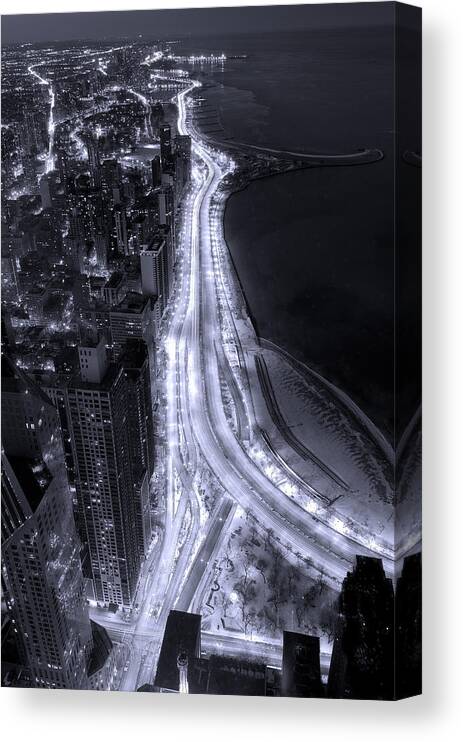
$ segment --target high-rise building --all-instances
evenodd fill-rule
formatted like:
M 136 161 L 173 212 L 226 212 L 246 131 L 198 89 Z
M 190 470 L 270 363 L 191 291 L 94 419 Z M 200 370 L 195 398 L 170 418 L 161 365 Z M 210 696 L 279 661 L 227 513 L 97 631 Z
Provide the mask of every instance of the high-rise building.
M 151 540 L 150 482 L 154 469 L 154 433 L 153 414 L 151 398 L 151 387 L 150 370 L 147 347 L 143 340 L 130 340 L 126 345 L 120 361 L 124 371 L 127 393 L 127 405 L 130 412 L 127 420 L 130 448 L 130 463 L 134 485 L 136 489 L 135 504 L 139 551 L 142 558 L 147 553 Z
M 144 341 L 134 339 L 127 342 L 120 361 L 123 368 L 127 384 L 128 405 L 131 411 L 128 425 L 130 432 L 131 466 L 139 470 L 146 470 L 150 478 L 153 474 L 154 466 L 154 434 L 149 369 L 149 363 L 147 347 Z
M 127 215 L 125 205 L 119 204 L 114 207 L 114 213 L 115 229 L 117 248 L 120 253 L 125 255 L 129 255 L 127 220 Z
M 26 108 L 23 113 L 23 139 L 26 151 L 30 154 L 36 154 L 41 150 L 43 143 L 40 130 L 40 123 L 38 113 Z
M 159 657 L 154 685 L 162 692 L 179 692 L 181 678 L 183 674 L 183 684 L 184 692 L 189 680 L 188 676 L 194 667 L 194 660 L 200 658 L 201 648 L 201 615 L 181 611 L 171 610 L 167 620 Z M 180 669 L 178 663 L 178 656 L 182 657 Z
M 80 543 L 77 539 L 61 444 L 57 411 L 45 393 L 7 358 L 2 358 L 2 415 L 4 422 L 2 433 L 3 452 L 2 457 L 2 576 L 6 604 L 17 640 L 22 666 L 26 667 L 29 683 L 38 687 L 59 688 L 89 688 L 89 668 L 92 662 L 94 646 L 86 601 L 80 558 Z
M 158 207 L 158 230 L 159 234 L 164 236 L 168 244 L 169 271 L 171 271 L 176 261 L 176 235 L 175 212 L 175 204 L 176 198 L 173 186 L 164 185 L 156 191 Z
M 24 176 L 26 184 L 31 191 L 31 192 L 35 192 L 37 187 L 37 164 L 36 159 L 34 155 L 26 152 L 24 155 L 22 162 L 23 166 Z
M 189 182 L 191 169 L 191 137 L 184 135 L 177 135 L 174 140 L 175 146 L 175 174 L 176 200 L 177 204 L 181 202 L 187 183 Z
M 69 188 L 71 176 L 71 170 L 68 156 L 66 150 L 62 147 L 58 147 L 56 150 L 56 161 L 60 182 L 63 187 L 65 195 L 67 195 Z
M 133 339 L 143 340 L 148 348 L 149 362 L 153 373 L 155 365 L 155 326 L 153 314 L 153 299 L 136 292 L 128 292 L 122 301 L 110 309 L 110 327 L 114 358 L 117 359 L 127 341 Z
M 92 132 L 86 132 L 81 136 L 84 142 L 87 150 L 88 164 L 90 173 L 92 177 L 93 185 L 97 187 L 101 185 L 101 176 L 100 157 L 98 139 Z
M 265 664 L 238 657 L 224 656 L 212 654 L 208 658 L 201 656 L 201 615 L 171 609 L 167 620 L 159 657 L 154 683 L 140 687 L 139 691 L 177 693 L 235 695 L 267 695 L 267 685 L 268 669 Z
M 321 680 L 320 661 L 320 643 L 318 637 L 284 630 L 283 637 L 282 683 L 281 688 L 282 695 L 294 697 L 324 697 L 324 692 Z
M 102 296 L 105 302 L 110 306 L 118 303 L 122 298 L 124 290 L 124 277 L 122 273 L 118 271 L 114 271 L 105 284 L 102 290 Z
M 161 167 L 161 161 L 160 156 L 156 156 L 151 160 L 152 188 L 156 188 L 161 185 L 162 172 Z
M 422 617 L 421 592 L 422 586 L 421 563 L 421 553 L 405 556 L 402 572 L 397 582 L 395 600 L 396 635 L 395 646 L 396 698 L 403 698 L 418 695 L 422 692 Z
M 2 392 L 1 399 L 2 421 L 2 443 L 5 451 L 9 456 L 30 458 L 41 457 L 47 462 L 52 462 L 58 455 L 56 448 L 56 438 L 57 422 L 56 411 L 49 398 L 22 370 L 15 366 L 8 357 L 4 356 L 2 360 Z
M 107 236 L 103 230 L 97 230 L 94 234 L 94 244 L 97 263 L 99 268 L 106 271 L 108 264 L 108 243 Z
M 386 576 L 380 559 L 361 556 L 357 556 L 355 568 L 348 573 L 343 582 L 339 603 L 340 617 L 339 627 L 341 634 L 336 638 L 330 669 L 329 690 L 336 689 L 336 696 L 362 699 L 391 700 L 394 695 L 394 598 L 392 582 Z M 342 673 L 342 677 L 335 677 L 336 673 Z
M 137 473 L 133 470 L 131 457 L 130 404 L 131 398 L 123 366 L 103 360 L 102 341 L 94 347 L 88 345 L 79 349 L 80 373 L 67 387 L 66 402 L 74 462 L 74 473 L 80 532 L 87 548 L 95 600 L 105 604 L 116 604 L 125 608 L 132 608 L 141 565 L 141 554 L 139 518 L 143 507 L 136 498 L 146 498 L 146 490 L 141 491 Z
M 52 206 L 52 199 L 50 183 L 50 176 L 46 174 L 42 176 L 39 186 L 42 204 L 42 209 L 50 209 Z
M 171 166 L 172 162 L 172 152 L 171 129 L 171 125 L 165 123 L 160 126 L 159 130 L 160 144 L 160 150 L 162 169 L 167 169 Z
M 92 636 L 86 605 L 83 576 L 81 571 L 79 545 L 76 537 L 71 505 L 64 471 L 51 473 L 42 458 L 9 457 L 5 454 L 2 458 L 2 555 L 6 602 L 15 627 L 20 634 L 20 644 L 24 656 L 23 663 L 29 668 L 31 684 L 39 687 L 58 688 L 87 688 L 87 667 L 92 651 Z
M 171 281 L 171 258 L 169 252 L 167 240 L 156 236 L 153 239 L 146 249 L 140 253 L 140 260 L 142 287 L 142 291 L 144 295 L 157 298 L 162 315 L 167 306 L 170 295 Z
M 79 346 L 78 351 L 79 358 L 80 376 L 83 382 L 88 382 L 98 384 L 105 375 L 108 367 L 108 361 L 104 337 L 102 337 L 95 343 Z
M 172 226 L 173 224 L 175 212 L 174 195 L 172 187 L 168 186 L 163 186 L 156 191 L 158 205 L 159 225 L 164 226 Z
M 122 171 L 121 166 L 117 159 L 105 159 L 102 164 L 101 169 L 102 191 L 106 198 L 110 201 L 116 203 L 120 202 L 122 191 Z

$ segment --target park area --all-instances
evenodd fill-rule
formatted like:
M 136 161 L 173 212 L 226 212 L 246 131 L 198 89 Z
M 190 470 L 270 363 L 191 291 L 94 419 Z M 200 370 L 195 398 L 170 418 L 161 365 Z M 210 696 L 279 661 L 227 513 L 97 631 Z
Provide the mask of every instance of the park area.
M 227 539 L 214 564 L 210 579 L 202 596 L 203 630 L 215 633 L 232 634 L 246 639 L 272 642 L 281 641 L 283 629 L 320 636 L 322 651 L 329 651 L 332 644 L 337 613 L 337 593 L 327 584 L 324 574 L 314 567 L 310 559 L 291 552 L 279 542 L 276 534 L 270 529 L 263 528 L 250 513 L 238 508 Z

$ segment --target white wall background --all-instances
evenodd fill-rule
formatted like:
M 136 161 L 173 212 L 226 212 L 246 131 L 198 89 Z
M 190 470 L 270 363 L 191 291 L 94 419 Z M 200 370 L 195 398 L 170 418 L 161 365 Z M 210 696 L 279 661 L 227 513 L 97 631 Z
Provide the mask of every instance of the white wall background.
M 424 469 L 425 592 L 424 599 L 424 696 L 399 703 L 207 697 L 0 689 L 1 728 L 5 739 L 21 740 L 30 737 L 41 742 L 122 739 L 168 741 L 217 739 L 221 742 L 265 739 L 285 742 L 317 740 L 412 742 L 442 742 L 456 739 L 457 722 L 461 722 L 463 666 L 462 647 L 463 626 L 462 593 L 463 496 L 462 477 L 463 371 L 462 367 L 463 275 L 462 202 L 461 197 L 463 133 L 462 108 L 462 77 L 463 17 L 461 0 L 420 0 L 423 8 L 424 76 L 424 341 L 425 462 Z M 1 13 L 144 9 L 247 4 L 254 5 L 273 4 L 271 0 L 264 2 L 201 2 L 149 0 L 67 0 L 4 0 Z

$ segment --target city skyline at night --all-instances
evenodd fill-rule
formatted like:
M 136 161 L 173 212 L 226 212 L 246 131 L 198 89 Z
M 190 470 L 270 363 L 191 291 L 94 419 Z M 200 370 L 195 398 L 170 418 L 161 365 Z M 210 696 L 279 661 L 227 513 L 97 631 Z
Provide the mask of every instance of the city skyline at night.
M 197 10 L 2 17 L 2 684 L 6 686 L 207 694 L 394 699 L 421 693 L 421 456 L 418 219 L 421 157 L 418 95 L 420 19 L 417 9 L 389 3 L 332 6 L 263 8 Z M 393 184 L 404 183 L 408 195 L 398 207 Z M 396 91 L 393 66 L 403 60 L 404 73 Z M 407 123 L 396 132 L 396 114 Z

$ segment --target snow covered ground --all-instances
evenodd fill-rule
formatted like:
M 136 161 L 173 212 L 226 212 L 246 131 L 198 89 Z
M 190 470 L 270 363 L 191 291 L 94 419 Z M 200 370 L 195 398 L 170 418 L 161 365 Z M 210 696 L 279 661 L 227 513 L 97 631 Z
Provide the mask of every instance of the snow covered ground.
M 394 457 L 392 449 L 371 421 L 341 392 L 333 387 L 321 377 L 271 344 L 263 342 L 261 347 L 248 354 L 247 365 L 257 421 L 273 449 L 292 472 L 315 491 L 334 513 L 347 517 L 392 547 L 407 543 L 407 549 L 419 538 L 419 502 L 420 498 L 419 467 L 420 459 L 414 440 L 408 444 L 404 463 L 401 492 L 399 500 L 400 512 L 395 510 Z
M 263 529 L 250 513 L 237 508 L 227 539 L 217 557 L 212 573 L 203 593 L 200 610 L 203 617 L 203 630 L 268 643 L 281 643 L 283 630 L 291 630 L 320 636 L 322 652 L 330 655 L 337 616 L 337 593 L 326 582 L 322 573 L 316 569 L 310 561 L 290 552 L 279 543 L 277 534 L 270 530 Z
M 255 442 L 248 447 L 248 453 L 282 491 L 282 495 L 296 500 L 300 506 L 329 524 L 337 531 L 347 534 L 380 553 L 400 556 L 420 543 L 420 506 L 421 496 L 419 435 L 412 436 L 395 452 L 387 439 L 366 414 L 340 389 L 272 343 L 258 337 L 249 318 L 245 300 L 230 255 L 222 243 L 216 245 L 217 262 L 222 278 L 218 283 L 223 349 L 240 388 L 247 400 L 246 405 L 257 428 Z
M 262 348 L 247 356 L 247 367 L 258 425 L 267 435 L 272 448 L 294 473 L 316 493 L 324 504 L 329 504 L 338 513 L 348 517 L 389 544 L 393 545 L 393 469 L 391 463 L 365 427 L 334 395 L 324 382 L 290 364 L 284 355 L 268 348 Z

